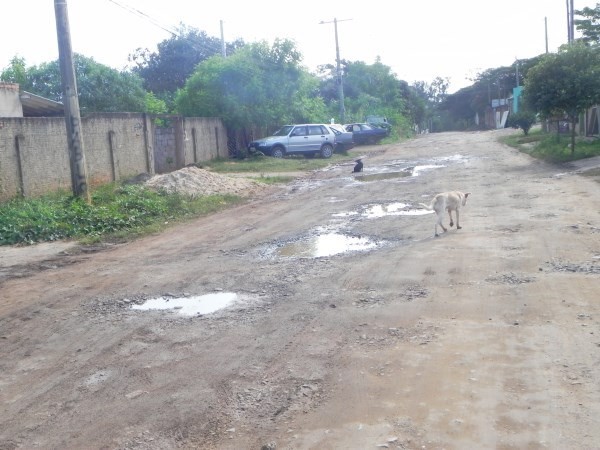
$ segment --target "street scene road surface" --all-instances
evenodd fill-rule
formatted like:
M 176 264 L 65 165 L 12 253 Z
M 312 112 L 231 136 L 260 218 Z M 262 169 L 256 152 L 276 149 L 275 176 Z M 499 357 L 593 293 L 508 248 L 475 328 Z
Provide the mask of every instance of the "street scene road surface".
M 243 204 L 126 244 L 86 247 L 70 242 L 0 248 L 0 448 L 207 449 L 599 449 L 600 443 L 600 186 L 581 168 L 543 163 L 498 142 L 499 137 L 515 130 L 429 134 L 397 144 L 355 148 L 346 162 L 305 174 L 290 183 L 261 190 Z M 454 190 L 472 193 L 460 213 L 461 230 L 454 227 L 434 238 L 435 214 L 423 208 L 437 193 Z M 362 156 L 364 171 L 353 174 L 354 160 Z

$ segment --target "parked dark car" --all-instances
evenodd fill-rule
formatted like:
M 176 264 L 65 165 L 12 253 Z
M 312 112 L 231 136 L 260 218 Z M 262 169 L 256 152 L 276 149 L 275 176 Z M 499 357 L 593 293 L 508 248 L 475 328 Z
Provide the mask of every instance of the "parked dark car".
M 328 158 L 332 156 L 334 151 L 336 135 L 328 125 L 322 124 L 299 124 L 297 125 L 285 125 L 277 131 L 271 136 L 251 142 L 248 146 L 249 152 L 253 153 L 258 151 L 274 157 L 281 158 L 288 154 L 302 154 L 307 157 L 311 157 L 319 154 L 324 158 Z
M 376 144 L 389 135 L 389 130 L 381 128 L 365 123 L 353 123 L 344 125 L 344 128 L 348 131 L 353 133 L 353 139 L 356 144 Z
M 332 130 L 335 135 L 335 151 L 342 152 L 352 149 L 355 145 L 353 138 L 353 133 L 346 131 L 342 125 L 336 124 L 328 124 L 329 128 Z

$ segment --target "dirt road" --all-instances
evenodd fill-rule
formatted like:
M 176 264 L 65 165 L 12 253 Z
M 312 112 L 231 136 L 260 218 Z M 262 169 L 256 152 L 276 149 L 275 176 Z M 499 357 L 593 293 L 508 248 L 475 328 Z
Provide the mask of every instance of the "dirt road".
M 430 449 L 600 449 L 600 185 L 588 177 L 532 159 L 496 142 L 502 132 L 428 134 L 398 145 L 357 148 L 353 153 L 366 152 L 364 173 L 352 175 L 352 162 L 309 174 L 284 187 L 274 187 L 248 203 L 144 239 L 95 252 L 60 243 L 21 249 L 0 247 L 0 449 L 29 448 L 367 449 L 371 448 Z M 460 216 L 462 226 L 434 239 L 434 217 L 417 205 L 444 190 L 461 190 L 473 193 Z M 220 301 L 231 303 L 213 313 L 189 311 L 187 305 L 214 305 Z M 172 309 L 148 309 L 150 300 Z

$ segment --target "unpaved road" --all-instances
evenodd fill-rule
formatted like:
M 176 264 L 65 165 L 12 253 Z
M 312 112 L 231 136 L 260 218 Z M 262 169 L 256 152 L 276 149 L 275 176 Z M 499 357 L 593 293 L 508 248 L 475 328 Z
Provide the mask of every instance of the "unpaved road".
M 369 152 L 363 173 L 354 178 L 351 163 L 312 173 L 284 187 L 275 187 L 248 203 L 131 243 L 95 252 L 82 252 L 66 243 L 23 248 L 0 248 L 0 449 L 29 448 L 367 449 L 371 448 L 432 449 L 600 449 L 600 185 L 591 178 L 534 160 L 496 142 L 502 132 L 428 134 L 398 145 L 357 148 L 354 153 Z M 473 193 L 461 215 L 461 228 L 434 239 L 434 216 L 412 209 L 438 192 L 456 189 Z M 185 316 L 182 309 L 142 311 L 131 307 L 161 296 L 191 297 L 214 293 L 237 293 L 237 302 L 212 314 Z

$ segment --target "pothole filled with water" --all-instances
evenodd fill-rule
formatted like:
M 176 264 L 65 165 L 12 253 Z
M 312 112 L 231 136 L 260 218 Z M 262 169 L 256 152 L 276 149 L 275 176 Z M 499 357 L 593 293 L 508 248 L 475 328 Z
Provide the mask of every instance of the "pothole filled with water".
M 289 243 L 276 248 L 273 252 L 276 255 L 282 257 L 309 257 L 314 258 L 332 256 L 350 252 L 365 251 L 372 250 L 383 244 L 364 237 L 356 237 L 334 232 L 330 232 L 309 237 L 306 239 Z
M 130 306 L 132 310 L 149 311 L 155 310 L 172 311 L 185 316 L 192 316 L 210 314 L 232 305 L 241 300 L 237 293 L 219 292 L 198 296 L 182 297 L 178 298 L 170 297 L 159 297 L 147 300 L 143 303 Z
M 373 218 L 380 218 L 390 216 L 417 216 L 431 214 L 434 212 L 423 208 L 414 208 L 411 204 L 399 202 L 391 202 L 393 203 L 368 205 L 361 207 L 360 210 L 350 211 L 333 214 L 333 217 L 339 218 L 354 217 L 358 216 L 370 219 Z

